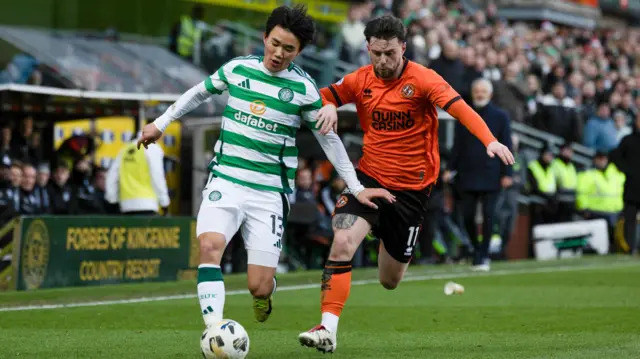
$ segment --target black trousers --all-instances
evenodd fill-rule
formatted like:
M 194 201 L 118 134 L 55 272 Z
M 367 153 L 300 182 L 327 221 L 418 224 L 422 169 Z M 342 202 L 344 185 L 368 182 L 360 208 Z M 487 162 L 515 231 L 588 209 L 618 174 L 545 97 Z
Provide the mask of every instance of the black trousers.
M 495 209 L 497 200 L 499 195 L 499 191 L 466 191 L 461 193 L 461 201 L 463 218 L 465 229 L 474 248 L 474 256 L 473 265 L 483 264 L 489 257 L 489 246 L 493 230 Z M 477 226 L 475 221 L 477 212 L 478 203 L 480 202 L 483 214 L 482 233 L 483 238 L 481 242 L 478 239 Z
M 624 233 L 625 239 L 630 248 L 630 252 L 633 253 L 639 250 L 640 244 L 637 235 L 636 231 L 637 227 L 637 214 L 640 210 L 640 203 L 627 201 L 624 206 L 623 214 L 624 218 Z

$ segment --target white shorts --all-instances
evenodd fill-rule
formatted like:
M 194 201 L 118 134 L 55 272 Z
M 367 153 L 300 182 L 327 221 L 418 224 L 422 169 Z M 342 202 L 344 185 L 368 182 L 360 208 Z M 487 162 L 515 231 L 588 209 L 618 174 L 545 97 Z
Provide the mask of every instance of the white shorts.
M 282 241 L 288 213 L 290 208 L 286 195 L 282 193 L 257 190 L 230 182 L 221 178 L 213 177 L 203 191 L 203 199 L 197 217 L 197 236 L 209 232 L 222 233 L 225 237 L 227 245 L 240 228 L 248 256 L 248 263 L 275 268 L 278 264 L 282 246 Z

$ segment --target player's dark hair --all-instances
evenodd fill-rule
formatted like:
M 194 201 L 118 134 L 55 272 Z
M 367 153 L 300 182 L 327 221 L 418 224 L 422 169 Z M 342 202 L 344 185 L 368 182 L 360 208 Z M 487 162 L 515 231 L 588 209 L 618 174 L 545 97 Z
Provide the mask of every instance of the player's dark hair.
M 265 33 L 268 36 L 275 27 L 279 26 L 293 33 L 300 42 L 300 50 L 304 49 L 314 38 L 315 32 L 315 22 L 312 17 L 308 15 L 306 6 L 299 4 L 292 7 L 284 5 L 273 10 L 267 21 Z
M 385 15 L 367 22 L 364 32 L 367 43 L 373 37 L 386 40 L 391 40 L 396 37 L 401 43 L 406 41 L 406 29 L 401 19 L 390 15 Z

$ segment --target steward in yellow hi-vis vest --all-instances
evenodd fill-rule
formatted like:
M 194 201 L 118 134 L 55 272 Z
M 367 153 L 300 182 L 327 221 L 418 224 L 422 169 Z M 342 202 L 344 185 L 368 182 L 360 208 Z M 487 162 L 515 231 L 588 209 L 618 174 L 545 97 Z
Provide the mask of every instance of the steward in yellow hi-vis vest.
M 198 25 L 198 21 L 202 21 L 204 17 L 204 8 L 201 6 L 194 6 L 191 16 L 181 16 L 178 29 L 176 41 L 176 49 L 178 54 L 183 57 L 192 60 L 194 52 L 194 45 L 201 40 L 202 31 Z
M 121 212 L 129 214 L 158 214 L 161 208 L 166 209 L 170 204 L 163 163 L 164 153 L 160 146 L 153 144 L 149 146 L 147 150 L 142 149 L 138 150 L 135 142 L 126 145 L 121 151 L 116 159 L 111 165 L 107 174 L 105 199 L 111 203 L 119 203 Z
M 575 211 L 577 180 L 578 177 L 576 168 L 571 161 L 573 156 L 573 150 L 570 143 L 567 142 L 562 145 L 559 158 L 554 159 L 550 167 L 555 177 L 557 189 L 558 212 L 557 214 L 559 222 L 567 222 L 571 221 Z
M 551 146 L 547 143 L 541 151 L 538 159 L 530 162 L 527 167 L 527 178 L 526 189 L 530 196 L 531 201 L 529 206 L 531 222 L 531 230 L 535 226 L 557 222 L 557 204 L 556 200 L 557 186 L 556 179 L 551 167 L 554 157 Z M 529 240 L 529 255 L 533 257 L 533 240 Z
M 528 166 L 528 172 L 527 189 L 531 194 L 540 196 L 545 199 L 551 199 L 557 194 L 557 185 L 555 176 L 551 165 L 553 161 L 553 152 L 549 146 L 545 146 L 541 151 L 540 156 L 537 160 L 531 161 Z
M 623 189 L 626 178 L 624 174 L 618 170 L 614 164 L 608 162 L 607 154 L 599 151 L 594 158 L 594 168 L 583 172 L 578 175 L 577 196 L 577 209 L 582 212 L 585 218 L 590 219 L 606 219 L 609 229 L 609 238 L 612 242 L 615 225 L 620 213 L 623 208 Z

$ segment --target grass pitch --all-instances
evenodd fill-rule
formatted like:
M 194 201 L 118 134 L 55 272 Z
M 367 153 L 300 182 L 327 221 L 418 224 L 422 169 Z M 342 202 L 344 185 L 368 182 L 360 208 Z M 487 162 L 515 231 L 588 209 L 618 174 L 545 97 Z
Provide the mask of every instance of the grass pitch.
M 375 270 L 354 271 L 355 285 L 340 321 L 338 349 L 332 358 L 506 358 L 640 358 L 640 260 L 623 257 L 608 257 L 547 262 L 521 262 L 493 265 L 493 273 L 478 275 L 461 266 L 411 267 L 406 281 L 393 291 L 387 291 L 375 282 Z M 199 339 L 203 326 L 195 291 L 194 281 L 35 291 L 0 293 L 0 358 L 200 358 Z M 250 296 L 240 291 L 245 287 L 245 276 L 225 276 L 226 289 L 232 293 L 226 300 L 225 316 L 243 324 L 249 333 L 251 342 L 249 358 L 320 358 L 322 354 L 298 345 L 297 334 L 319 323 L 319 271 L 281 275 L 278 282 L 285 289 L 276 294 L 273 313 L 268 322 L 260 324 L 253 320 Z M 452 279 L 466 288 L 465 295 L 448 297 L 443 294 L 443 284 Z M 149 301 L 150 297 L 187 295 L 191 298 Z M 136 303 L 119 303 L 124 300 L 143 297 L 148 298 Z M 60 306 L 71 303 L 83 303 L 81 307 L 65 308 Z M 51 305 L 50 309 L 39 309 L 43 305 Z

